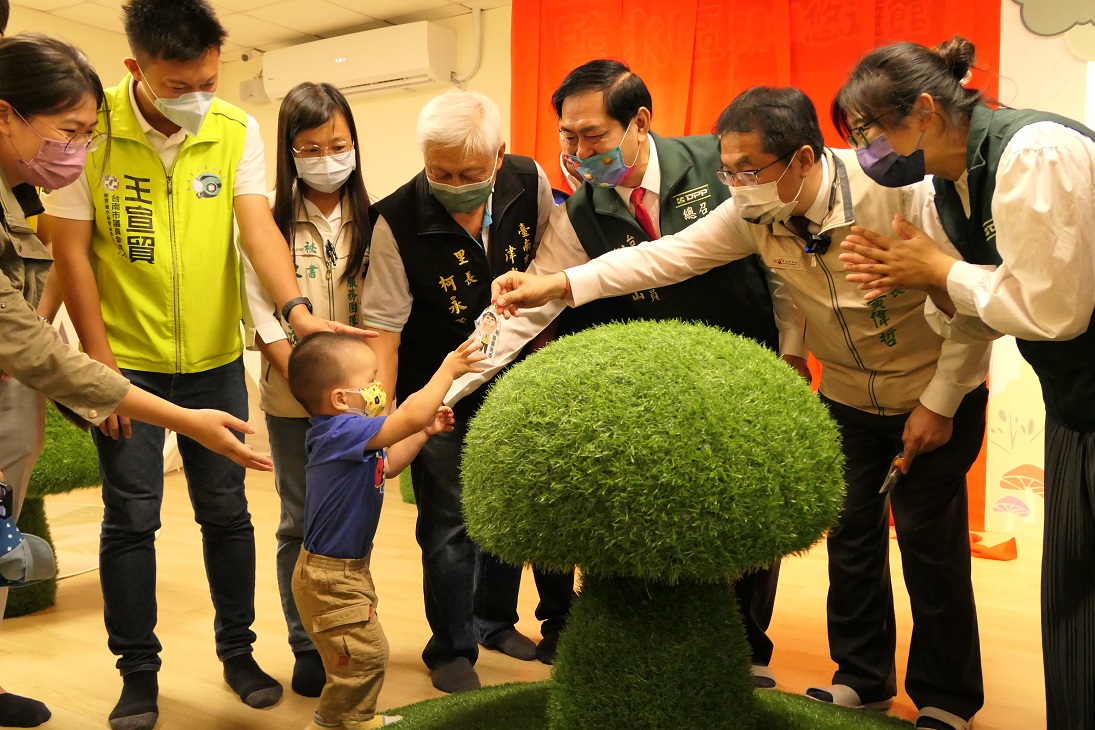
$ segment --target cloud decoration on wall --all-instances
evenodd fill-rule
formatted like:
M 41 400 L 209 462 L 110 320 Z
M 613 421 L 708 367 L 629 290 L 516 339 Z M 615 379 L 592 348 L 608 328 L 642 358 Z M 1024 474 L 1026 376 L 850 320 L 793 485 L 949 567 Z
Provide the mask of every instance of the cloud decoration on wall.
M 1021 8 L 1021 16 L 1024 26 L 1032 33 L 1042 36 L 1055 36 L 1063 34 L 1076 26 L 1087 24 L 1095 24 L 1095 5 L 1089 0 L 1014 0 Z

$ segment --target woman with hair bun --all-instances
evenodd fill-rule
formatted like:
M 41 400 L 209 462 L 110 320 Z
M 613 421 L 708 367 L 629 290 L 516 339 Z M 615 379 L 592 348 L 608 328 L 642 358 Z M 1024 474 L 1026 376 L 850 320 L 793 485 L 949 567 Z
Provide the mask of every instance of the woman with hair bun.
M 858 282 L 869 299 L 894 288 L 918 288 L 930 293 L 929 318 L 940 335 L 957 338 L 1015 336 L 1022 354 L 1040 378 L 1046 409 L 1046 502 L 1042 584 L 1042 631 L 1049 730 L 1089 730 L 1095 726 L 1095 684 L 1090 676 L 1095 657 L 1095 484 L 1095 330 L 1089 329 L 1095 300 L 1095 132 L 1073 120 L 1041 111 L 992 108 L 978 91 L 963 87 L 975 60 L 974 44 L 958 36 L 934 49 L 904 42 L 875 50 L 860 62 L 833 101 L 832 119 L 855 149 L 865 172 L 881 184 L 898 188 L 934 174 L 936 221 L 929 219 L 924 232 L 895 216 L 893 237 L 857 228 L 842 245 L 849 280 Z M 934 242 L 945 232 L 964 259 L 953 259 Z M 950 317 L 957 313 L 980 320 L 982 327 L 961 327 Z

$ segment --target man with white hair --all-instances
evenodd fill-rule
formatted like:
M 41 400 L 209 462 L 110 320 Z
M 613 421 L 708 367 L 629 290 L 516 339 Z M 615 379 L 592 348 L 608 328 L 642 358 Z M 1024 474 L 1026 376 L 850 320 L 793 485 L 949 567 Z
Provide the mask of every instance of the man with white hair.
M 364 321 L 381 335 L 370 343 L 377 350 L 380 378 L 386 390 L 401 400 L 423 386 L 445 357 L 474 331 L 476 317 L 490 306 L 490 281 L 508 270 L 524 271 L 532 258 L 554 206 L 550 185 L 542 169 L 530 158 L 506 154 L 498 108 L 487 96 L 471 91 L 451 91 L 428 102 L 419 116 L 417 136 L 425 168 L 399 189 L 371 207 L 374 220 L 369 270 L 363 287 Z M 461 508 L 460 460 L 467 424 L 482 401 L 485 387 L 455 405 L 456 430 L 432 436 L 410 467 L 418 510 L 417 537 L 423 552 L 425 610 L 433 635 L 422 654 L 436 688 L 448 692 L 478 688 L 480 682 L 473 667 L 480 643 L 521 659 L 550 661 L 573 596 L 573 575 L 534 571 L 541 599 L 535 615 L 543 622 L 541 649 L 514 629 L 520 570 L 479 551 L 466 533 Z

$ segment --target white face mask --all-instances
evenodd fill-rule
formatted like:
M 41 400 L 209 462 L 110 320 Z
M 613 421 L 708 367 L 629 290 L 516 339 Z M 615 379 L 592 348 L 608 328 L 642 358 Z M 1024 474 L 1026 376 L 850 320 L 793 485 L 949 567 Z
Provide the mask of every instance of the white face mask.
M 294 161 L 299 178 L 310 187 L 317 191 L 324 193 L 331 193 L 341 188 L 356 167 L 356 158 L 353 148 L 342 153 L 314 158 L 302 158 L 294 157 Z
M 143 86 L 151 96 L 152 105 L 165 117 L 178 126 L 191 136 L 197 136 L 203 123 L 211 108 L 215 95 L 211 92 L 191 92 L 172 99 L 165 99 L 158 97 L 149 85 L 146 77 L 138 65 L 144 79 Z
M 747 222 L 763 225 L 768 225 L 777 221 L 783 222 L 789 219 L 798 202 L 798 198 L 804 184 L 804 177 L 792 201 L 784 203 L 778 193 L 778 183 L 790 168 L 790 163 L 776 181 L 753 186 L 736 186 L 731 189 L 732 204 L 737 213 Z

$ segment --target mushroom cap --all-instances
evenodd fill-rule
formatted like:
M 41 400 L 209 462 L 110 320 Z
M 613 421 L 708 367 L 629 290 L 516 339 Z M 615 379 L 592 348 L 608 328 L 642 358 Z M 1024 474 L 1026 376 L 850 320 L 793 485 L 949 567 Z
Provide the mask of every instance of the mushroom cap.
M 1012 513 L 1025 517 L 1031 514 L 1030 507 L 1024 502 L 1016 497 L 1008 495 L 1001 498 L 993 505 L 993 512 Z
M 1029 488 L 1035 495 L 1044 496 L 1044 482 L 1045 474 L 1042 468 L 1032 464 L 1022 464 L 1006 472 L 1001 478 L 1000 487 L 1009 490 L 1025 491 Z
M 670 321 L 605 325 L 560 339 L 507 371 L 493 386 L 469 428 L 462 463 L 464 509 L 469 533 L 483 548 L 514 564 L 530 561 L 544 568 L 564 569 L 577 564 L 587 573 L 667 580 L 724 580 L 811 546 L 834 521 L 844 499 L 843 462 L 838 428 L 805 382 L 774 354 L 752 341 L 711 327 Z

